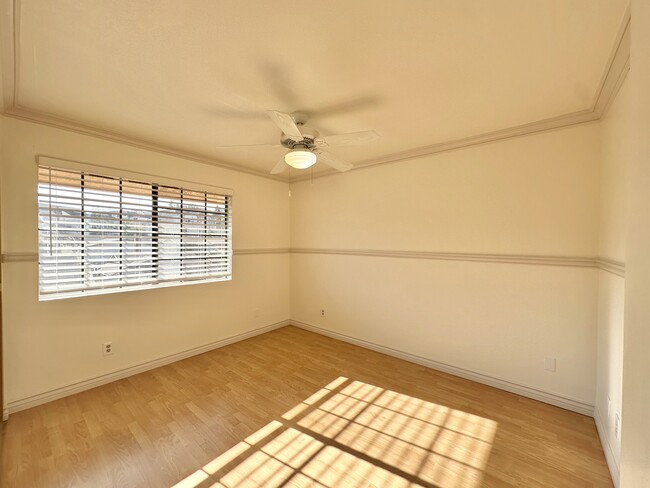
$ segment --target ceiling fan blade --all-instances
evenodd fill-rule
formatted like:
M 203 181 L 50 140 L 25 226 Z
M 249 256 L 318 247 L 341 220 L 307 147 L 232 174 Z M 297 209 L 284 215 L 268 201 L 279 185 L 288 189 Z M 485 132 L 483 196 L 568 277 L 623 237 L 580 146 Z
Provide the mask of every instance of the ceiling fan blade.
M 378 133 L 373 130 L 363 131 L 351 133 L 327 136 L 322 138 L 325 143 L 324 146 L 348 146 L 366 144 L 374 142 L 379 138 Z
M 339 102 L 332 103 L 332 104 L 311 110 L 312 109 L 306 111 L 316 117 L 324 117 L 346 113 L 369 108 L 376 106 L 380 103 L 380 99 L 374 95 L 368 95 L 356 98 L 344 100 Z
M 344 172 L 349 170 L 353 168 L 352 164 L 330 153 L 322 152 L 317 152 L 317 160 L 339 171 Z
M 287 165 L 283 156 L 273 168 L 270 172 L 270 174 L 278 174 L 286 170 L 287 166 Z
M 261 112 L 257 110 L 251 111 L 247 111 L 224 105 L 219 104 L 219 105 L 208 106 L 203 108 L 203 113 L 204 113 L 212 117 L 217 117 L 222 119 L 247 120 L 266 120 L 266 116 Z
M 214 146 L 215 149 L 221 149 L 244 148 L 276 148 L 283 147 L 279 144 L 254 144 L 250 145 L 232 145 L 218 146 Z
M 292 117 L 288 114 L 276 111 L 270 110 L 266 112 L 273 122 L 281 129 L 283 133 L 291 137 L 302 139 L 303 137 L 298 127 L 295 123 Z
M 293 90 L 294 81 L 286 66 L 284 66 L 270 62 L 265 62 L 258 68 L 261 73 L 261 79 L 264 79 L 275 98 L 283 105 L 291 107 L 301 106 L 302 104 L 298 98 L 294 89 Z

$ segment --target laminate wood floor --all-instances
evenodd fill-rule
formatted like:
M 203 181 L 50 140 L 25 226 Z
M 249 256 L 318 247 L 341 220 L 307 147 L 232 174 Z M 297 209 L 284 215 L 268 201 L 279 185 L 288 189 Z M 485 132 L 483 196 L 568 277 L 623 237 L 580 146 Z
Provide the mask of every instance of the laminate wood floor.
M 2 426 L 0 478 L 1 487 L 231 487 L 397 487 L 418 486 L 430 488 L 528 487 L 612 487 L 593 419 L 565 410 L 292 327 L 285 328 L 15 414 Z

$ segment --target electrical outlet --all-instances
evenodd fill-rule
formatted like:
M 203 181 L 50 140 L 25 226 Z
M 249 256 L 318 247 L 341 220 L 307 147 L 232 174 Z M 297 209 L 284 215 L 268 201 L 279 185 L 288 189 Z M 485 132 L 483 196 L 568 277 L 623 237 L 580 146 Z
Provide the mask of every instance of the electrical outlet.
M 102 348 L 103 354 L 104 356 L 111 355 L 113 354 L 113 350 L 112 341 L 111 342 L 107 342 L 103 343 Z
M 620 417 L 618 413 L 617 413 L 615 417 L 614 430 L 614 432 L 616 440 L 620 440 Z
M 321 309 L 320 314 L 323 319 L 325 316 L 325 309 Z
M 544 357 L 544 370 L 552 372 L 556 372 L 556 358 L 554 357 Z

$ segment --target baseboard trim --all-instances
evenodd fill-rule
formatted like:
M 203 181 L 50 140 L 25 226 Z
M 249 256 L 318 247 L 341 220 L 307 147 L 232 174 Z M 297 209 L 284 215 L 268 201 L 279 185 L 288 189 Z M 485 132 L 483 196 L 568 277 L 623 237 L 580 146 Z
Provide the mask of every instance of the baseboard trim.
M 291 320 L 284 320 L 243 333 L 239 334 L 217 341 L 136 365 L 99 376 L 77 382 L 22 399 L 9 402 L 4 412 L 5 416 L 52 401 L 103 385 L 108 383 L 144 372 L 181 360 L 213 350 L 289 325 Z
M 515 383 L 478 372 L 469 370 L 419 356 L 336 332 L 295 320 L 291 320 L 291 325 L 322 335 L 395 357 L 439 371 L 460 377 L 546 403 L 588 416 L 593 417 L 594 413 L 594 405 L 571 398 L 544 391 L 528 386 Z
M 597 408 L 594 408 L 594 418 L 596 427 L 606 460 L 615 488 L 619 488 L 620 484 L 620 471 L 615 459 L 613 451 L 607 433 L 607 429 Z
M 204 345 L 92 378 L 87 379 L 25 398 L 9 402 L 3 412 L 3 420 L 13 413 L 40 405 L 121 379 L 238 342 L 289 325 L 293 326 L 395 357 L 436 370 L 457 376 L 579 413 L 588 416 L 594 417 L 594 406 L 571 398 L 551 393 L 484 374 L 426 358 L 336 332 L 295 320 L 285 320 Z M 603 443 L 610 470 L 613 468 L 610 463 L 611 449 Z M 596 422 L 599 432 L 603 428 Z M 601 441 L 608 438 L 601 436 Z

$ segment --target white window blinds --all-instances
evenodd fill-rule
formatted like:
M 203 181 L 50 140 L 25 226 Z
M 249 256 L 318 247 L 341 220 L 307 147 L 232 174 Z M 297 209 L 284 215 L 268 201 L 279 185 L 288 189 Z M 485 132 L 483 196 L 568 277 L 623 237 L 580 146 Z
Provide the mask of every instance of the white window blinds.
M 229 280 L 232 270 L 231 196 L 87 172 L 39 165 L 38 172 L 39 284 L 40 299 L 65 297 L 199 281 Z

